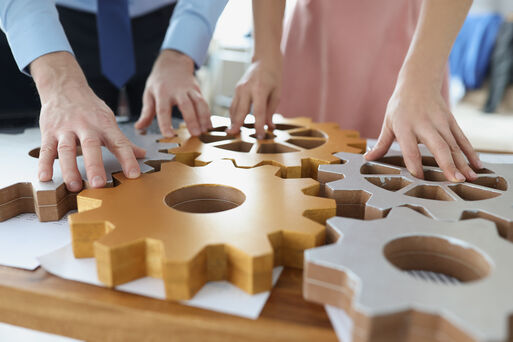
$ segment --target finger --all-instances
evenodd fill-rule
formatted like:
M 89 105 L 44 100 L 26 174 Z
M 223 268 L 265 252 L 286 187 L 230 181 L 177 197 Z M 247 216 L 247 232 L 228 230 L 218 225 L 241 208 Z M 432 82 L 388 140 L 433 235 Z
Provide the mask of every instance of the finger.
M 49 136 L 43 135 L 42 140 L 41 147 L 39 152 L 38 169 L 38 176 L 40 181 L 46 182 L 51 180 L 53 176 L 53 167 L 54 161 L 57 156 L 57 140 L 53 136 Z
M 136 129 L 144 129 L 151 125 L 151 123 L 155 115 L 155 102 L 153 97 L 150 92 L 145 91 L 143 97 L 143 105 L 140 116 L 136 123 L 134 125 Z
M 465 135 L 455 120 L 452 121 L 450 128 L 455 137 L 456 141 L 463 152 L 468 159 L 472 167 L 477 170 L 483 168 L 483 164 L 480 159 L 478 155 Z
M 106 176 L 103 164 L 101 147 L 102 143 L 98 136 L 90 134 L 91 135 L 86 135 L 80 138 L 81 147 L 88 180 L 90 185 L 94 188 L 104 187 L 106 183 Z
M 365 160 L 375 160 L 383 157 L 388 151 L 395 138 L 393 131 L 384 124 L 383 125 L 380 135 L 376 144 L 372 149 L 364 154 Z
M 134 153 L 134 154 L 137 159 L 144 158 L 146 155 L 146 151 L 145 149 L 140 147 L 136 145 L 131 142 L 130 143 L 130 144 Z
M 190 90 L 188 94 L 195 107 L 196 113 L 199 120 L 202 132 L 206 132 L 213 127 L 210 118 L 211 114 L 207 103 L 203 96 L 195 90 Z
M 274 112 L 275 113 L 280 101 L 280 94 L 278 90 L 274 90 L 276 91 L 273 91 L 270 97 L 267 109 L 266 119 L 266 123 L 268 127 L 269 130 L 274 130 L 275 126 L 272 119 L 273 119 Z
M 424 129 L 420 134 L 421 142 L 425 144 L 434 156 L 436 161 L 442 170 L 446 178 L 453 182 L 461 182 L 465 181 L 465 176 L 457 169 L 452 156 L 451 151 L 447 143 L 433 126 L 428 129 Z
M 443 139 L 444 138 L 450 148 L 454 163 L 460 172 L 464 175 L 466 179 L 471 180 L 475 180 L 477 177 L 476 173 L 472 170 L 464 156 L 452 133 L 449 129 L 438 130 Z
M 176 99 L 176 103 L 182 114 L 185 122 L 190 133 L 194 136 L 199 136 L 201 133 L 201 128 L 196 113 L 194 106 L 186 92 L 183 94 L 177 95 Z
M 422 179 L 424 178 L 424 175 L 422 163 L 422 157 L 419 150 L 418 145 L 417 139 L 413 132 L 408 129 L 404 129 L 403 131 L 399 130 L 397 134 L 397 139 L 400 146 L 402 152 L 405 165 L 409 172 L 415 177 Z
M 250 111 L 251 99 L 249 95 L 245 93 L 240 95 L 235 109 L 233 115 L 231 115 L 231 125 L 227 132 L 231 134 L 236 134 L 240 132 L 240 128 L 244 123 L 245 118 Z
M 156 111 L 159 128 L 163 136 L 168 137 L 173 137 L 174 133 L 172 128 L 171 113 L 171 104 L 170 99 L 166 97 L 161 96 L 156 98 Z
M 76 159 L 76 136 L 72 133 L 69 132 L 64 134 L 59 137 L 58 146 L 57 148 L 62 175 L 64 181 L 68 190 L 72 192 L 78 192 L 82 187 L 82 179 L 77 166 Z
M 122 167 L 124 173 L 126 177 L 131 178 L 137 178 L 140 174 L 140 169 L 135 156 L 132 144 L 120 130 L 116 127 L 117 128 L 113 129 L 105 136 L 107 148 L 114 154 L 120 163 Z
M 263 92 L 257 91 L 253 99 L 253 114 L 255 118 L 255 127 L 256 135 L 258 139 L 264 139 L 266 131 L 265 130 L 266 113 L 267 107 L 267 94 Z

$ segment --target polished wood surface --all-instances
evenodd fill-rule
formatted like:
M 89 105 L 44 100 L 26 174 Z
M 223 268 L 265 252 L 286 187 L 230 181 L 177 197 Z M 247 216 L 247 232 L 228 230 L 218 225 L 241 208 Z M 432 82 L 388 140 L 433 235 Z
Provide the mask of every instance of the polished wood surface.
M 285 268 L 259 319 L 251 320 L 190 307 L 171 302 L 167 302 L 62 279 L 54 276 L 40 268 L 33 272 L 0 266 L 0 321 L 7 323 L 87 341 L 192 341 L 336 341 L 336 337 L 328 318 L 322 306 L 306 302 L 301 296 L 302 274 L 300 270 Z

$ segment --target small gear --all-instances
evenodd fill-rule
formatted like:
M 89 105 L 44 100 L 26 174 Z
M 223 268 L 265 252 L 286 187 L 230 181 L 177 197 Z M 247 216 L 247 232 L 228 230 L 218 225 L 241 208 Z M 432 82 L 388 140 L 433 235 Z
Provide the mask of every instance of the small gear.
M 401 152 L 391 151 L 383 158 L 377 161 L 366 161 L 362 155 L 339 153 L 334 156 L 341 158 L 341 164 L 329 165 L 320 165 L 318 172 L 318 178 L 321 183 L 325 183 L 325 192 L 327 197 L 336 199 L 339 205 L 339 216 L 356 217 L 369 219 L 382 218 L 392 207 L 407 206 L 435 219 L 455 221 L 479 217 L 491 220 L 495 222 L 501 236 L 513 242 L 513 166 L 506 164 L 485 164 L 484 168 L 476 171 L 478 177 L 474 182 L 454 183 L 447 181 L 432 155 L 424 152 L 422 158 L 425 179 L 417 179 L 406 170 Z
M 0 134 L 0 158 L 12 166 L 0 168 L 0 222 L 22 213 L 35 212 L 41 221 L 53 221 L 58 220 L 69 211 L 76 208 L 76 194 L 68 191 L 64 184 L 58 161 L 54 163 L 53 179 L 49 182 L 40 182 L 37 177 L 37 168 L 41 138 L 39 128 L 25 130 L 23 134 Z M 158 139 L 162 136 L 154 134 L 140 134 L 135 131 L 131 124 L 120 124 L 120 128 L 127 137 L 135 144 L 146 149 L 147 153 L 145 158 L 139 159 L 138 162 L 142 172 L 149 172 L 159 168 L 161 162 L 173 160 L 174 156 L 163 152 L 176 145 L 168 143 L 159 143 Z M 107 177 L 107 186 L 112 183 L 112 173 L 120 171 L 121 167 L 114 155 L 102 147 L 102 157 Z M 77 156 L 77 167 L 85 180 L 86 175 L 83 157 Z
M 349 130 L 340 130 L 336 123 L 312 123 L 310 118 L 301 118 L 287 119 L 279 115 L 274 115 L 275 130 L 266 132 L 265 140 L 258 140 L 255 135 L 254 120 L 250 115 L 241 129 L 241 133 L 237 136 L 226 134 L 225 129 L 231 124 L 228 118 L 213 117 L 214 129 L 198 137 L 191 137 L 186 128 L 177 129 L 177 137 L 166 141 L 177 142 L 180 146 L 169 151 L 176 155 L 176 160 L 192 166 L 201 166 L 215 160 L 224 159 L 233 160 L 237 167 L 248 168 L 263 165 L 273 165 L 281 167 L 281 177 L 286 178 L 311 177 L 316 179 L 318 165 L 340 162 L 332 153 L 342 152 L 362 153 L 365 149 L 366 141 L 359 138 L 358 132 Z
M 513 323 L 513 274 L 510 269 L 513 258 L 513 246 L 498 236 L 493 223 L 483 219 L 474 219 L 456 222 L 437 222 L 408 208 L 394 208 L 385 219 L 367 221 L 338 217 L 328 219 L 328 229 L 338 240 L 335 244 L 312 249 L 305 252 L 304 295 L 306 299 L 343 308 L 353 320 L 353 341 L 394 341 L 415 342 L 424 341 L 455 342 L 480 341 L 484 342 L 511 341 L 513 332 L 507 328 Z M 442 284 L 418 279 L 408 274 L 412 271 L 427 271 L 439 273 L 458 279 L 460 284 Z
M 177 162 L 163 163 L 160 171 L 144 175 L 134 180 L 126 179 L 121 173 L 114 176 L 122 184 L 109 189 L 91 189 L 82 191 L 77 198 L 79 213 L 70 215 L 73 250 L 75 257 L 96 257 L 99 280 L 109 286 L 115 286 L 145 276 L 163 278 L 167 299 L 178 300 L 191 298 L 207 281 L 226 279 L 250 294 L 271 289 L 272 269 L 275 264 L 303 268 L 303 250 L 325 243 L 325 220 L 335 214 L 336 204 L 334 200 L 316 197 L 321 186 L 314 179 L 282 179 L 276 175 L 280 169 L 271 165 L 248 169 L 235 168 L 231 161 L 220 160 L 203 167 L 193 167 Z

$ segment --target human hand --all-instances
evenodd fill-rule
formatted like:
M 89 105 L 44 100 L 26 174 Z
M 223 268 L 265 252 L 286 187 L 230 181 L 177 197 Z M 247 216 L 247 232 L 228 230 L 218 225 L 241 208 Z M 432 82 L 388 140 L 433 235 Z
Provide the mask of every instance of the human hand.
M 181 112 L 190 132 L 192 136 L 197 136 L 211 128 L 210 113 L 207 102 L 203 97 L 199 85 L 194 76 L 194 63 L 192 59 L 186 55 L 174 50 L 164 50 L 160 54 L 155 63 L 146 83 L 146 87 L 143 96 L 143 108 L 139 119 L 135 124 L 135 128 L 139 129 L 143 129 L 149 126 L 156 114 L 161 133 L 166 137 L 170 137 L 174 136 L 171 117 L 172 113 L 172 106 L 177 105 Z
M 236 87 L 235 95 L 230 108 L 231 126 L 227 131 L 230 134 L 237 134 L 244 122 L 245 118 L 250 111 L 251 106 L 253 106 L 253 114 L 255 118 L 255 125 L 256 135 L 259 140 L 265 138 L 265 124 L 270 130 L 275 129 L 272 121 L 272 117 L 280 101 L 281 89 L 282 58 L 280 54 L 271 58 L 255 60 L 248 69 L 239 82 Z
M 405 165 L 412 175 L 419 178 L 424 178 L 421 156 L 418 147 L 418 143 L 424 143 L 432 153 L 447 179 L 454 182 L 462 182 L 466 180 L 475 180 L 477 176 L 473 169 L 481 169 L 483 166 L 476 153 L 458 125 L 440 92 L 436 87 L 426 89 L 413 84 L 405 84 L 396 88 L 388 104 L 382 130 L 377 143 L 372 150 L 365 154 L 366 160 L 375 160 L 384 156 L 395 138 L 400 145 L 404 157 Z M 467 164 L 466 156 L 472 168 Z
M 82 178 L 79 172 L 76 161 L 77 151 L 77 143 L 80 144 L 85 164 L 87 176 L 90 185 L 95 188 L 102 187 L 106 184 L 106 175 L 102 160 L 101 145 L 105 146 L 114 154 L 121 164 L 124 174 L 129 178 L 137 178 L 140 174 L 140 169 L 136 159 L 145 156 L 145 150 L 134 145 L 126 138 L 117 125 L 114 115 L 107 105 L 95 95 L 88 85 L 82 72 L 72 55 L 66 52 L 58 52 L 42 56 L 32 62 L 30 68 L 40 96 L 42 105 L 40 117 L 40 125 L 42 140 L 39 157 L 38 174 L 40 181 L 50 181 L 53 176 L 53 167 L 54 159 L 58 157 L 64 181 L 68 190 L 74 192 L 79 191 L 82 187 Z

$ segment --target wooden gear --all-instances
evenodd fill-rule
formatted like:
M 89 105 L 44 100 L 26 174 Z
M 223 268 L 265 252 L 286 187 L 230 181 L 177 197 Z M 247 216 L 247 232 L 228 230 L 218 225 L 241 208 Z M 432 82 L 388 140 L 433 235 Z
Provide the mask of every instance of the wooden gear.
M 176 162 L 162 164 L 161 171 L 144 175 L 134 180 L 127 179 L 121 174 L 113 175 L 121 184 L 113 188 L 84 190 L 77 197 L 79 213 L 70 215 L 73 250 L 76 257 L 96 257 L 99 280 L 109 286 L 115 286 L 145 276 L 163 278 L 167 299 L 178 300 L 191 298 L 207 281 L 226 279 L 250 294 L 270 290 L 273 266 L 280 265 L 302 268 L 304 249 L 324 244 L 325 234 L 324 221 L 335 214 L 336 205 L 334 200 L 311 196 L 319 193 L 320 184 L 312 179 L 285 179 L 275 176 L 279 171 L 278 167 L 266 166 L 249 169 L 235 168 L 231 161 L 217 161 L 203 167 L 192 167 Z
M 495 222 L 501 236 L 513 242 L 513 165 L 484 163 L 484 169 L 476 171 L 478 178 L 474 182 L 453 183 L 446 180 L 432 155 L 424 152 L 422 157 L 425 179 L 418 179 L 411 175 L 404 165 L 404 161 L 400 152 L 391 151 L 381 160 L 369 162 L 361 155 L 346 153 L 339 153 L 334 156 L 341 158 L 341 164 L 331 165 L 320 165 L 317 177 L 321 183 L 325 183 L 325 193 L 327 197 L 336 199 L 339 205 L 338 216 L 354 217 L 372 219 L 384 217 L 392 207 L 407 206 L 435 219 L 456 221 L 478 217 L 488 219 Z
M 60 219 L 67 212 L 76 208 L 76 193 L 69 192 L 65 187 L 58 161 L 54 163 L 53 181 L 45 182 L 39 182 L 37 175 L 37 168 L 41 138 L 39 128 L 25 130 L 24 134 L 0 134 L 0 158 L 6 162 L 0 170 L 0 222 L 22 213 L 35 212 L 41 221 L 52 221 Z M 142 173 L 160 169 L 160 162 L 173 160 L 173 155 L 163 152 L 176 144 L 158 142 L 159 135 L 153 134 L 140 134 L 135 131 L 130 123 L 119 125 L 125 135 L 135 144 L 146 149 L 146 157 L 138 160 Z M 102 147 L 102 156 L 107 178 L 107 185 L 112 183 L 112 173 L 121 171 L 121 167 L 114 155 Z M 78 168 L 85 181 L 86 176 L 84 160 L 80 155 L 77 159 Z
M 334 157 L 333 153 L 342 151 L 356 153 L 362 153 L 365 149 L 366 141 L 359 138 L 359 132 L 348 130 L 340 130 L 336 123 L 312 123 L 310 118 L 296 118 L 290 119 L 284 118 L 280 115 L 274 115 L 275 130 L 266 132 L 265 140 L 256 140 L 254 124 L 250 115 L 241 129 L 241 133 L 237 136 L 226 134 L 225 129 L 231 124 L 228 118 L 213 117 L 215 128 L 199 137 L 191 137 L 186 128 L 181 128 L 176 131 L 177 137 L 165 141 L 177 142 L 180 146 L 169 151 L 176 155 L 176 160 L 191 166 L 201 166 L 215 160 L 224 159 L 232 159 L 237 167 L 248 168 L 263 165 L 273 165 L 281 167 L 281 177 L 286 178 L 311 177 L 316 179 L 317 169 L 320 164 L 338 163 L 339 159 Z
M 513 338 L 513 331 L 508 331 L 508 326 L 513 324 L 513 295 L 513 276 L 510 263 L 513 258 L 513 246 L 505 240 L 498 237 L 493 223 L 482 219 L 474 219 L 456 222 L 436 222 L 408 208 L 394 208 L 386 219 L 366 221 L 337 217 L 328 220 L 328 229 L 335 240 L 338 236 L 337 244 L 312 249 L 305 252 L 304 288 L 303 292 L 306 299 L 343 308 L 353 320 L 353 341 L 454 342 L 480 341 L 484 342 L 509 341 Z M 409 270 L 424 270 L 443 273 L 463 281 L 458 285 L 445 285 L 417 279 L 405 272 Z

